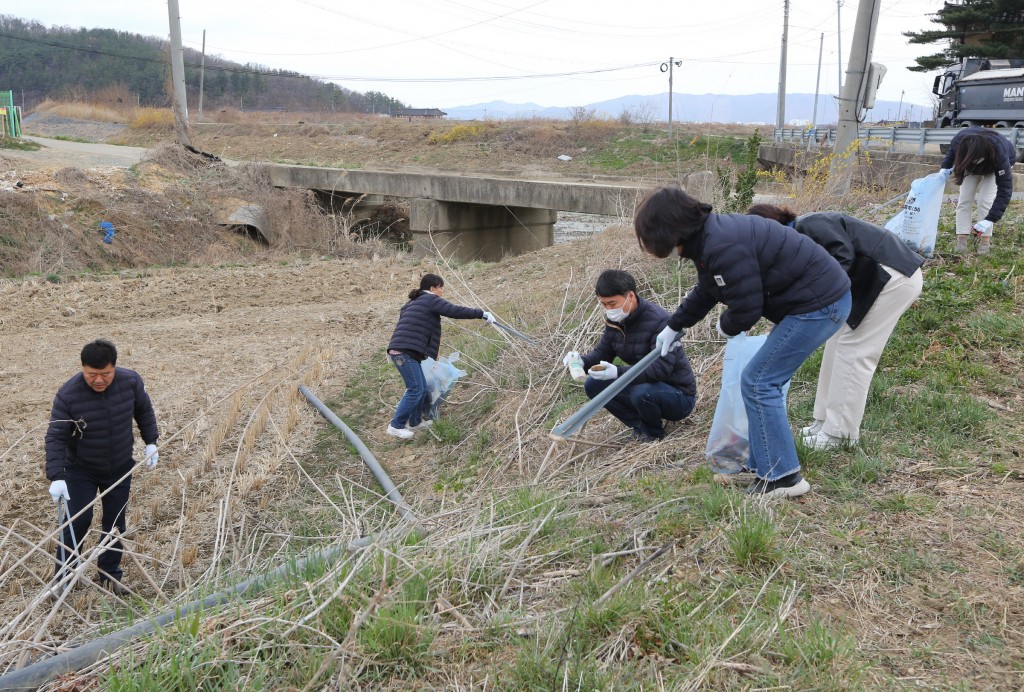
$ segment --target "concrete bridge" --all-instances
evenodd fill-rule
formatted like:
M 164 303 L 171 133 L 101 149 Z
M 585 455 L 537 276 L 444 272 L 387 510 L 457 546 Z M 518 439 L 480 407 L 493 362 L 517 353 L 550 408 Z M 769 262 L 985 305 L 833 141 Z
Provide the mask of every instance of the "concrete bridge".
M 600 215 L 631 217 L 635 205 L 646 191 L 660 183 L 641 184 L 548 180 L 528 180 L 472 175 L 335 169 L 270 163 L 267 167 L 273 185 L 280 187 L 298 187 L 349 198 L 365 195 L 393 196 L 409 200 L 414 252 L 421 256 L 436 248 L 445 255 L 470 260 L 496 261 L 506 254 L 517 254 L 552 245 L 558 210 Z M 707 183 L 708 174 L 694 174 L 680 183 L 684 186 Z

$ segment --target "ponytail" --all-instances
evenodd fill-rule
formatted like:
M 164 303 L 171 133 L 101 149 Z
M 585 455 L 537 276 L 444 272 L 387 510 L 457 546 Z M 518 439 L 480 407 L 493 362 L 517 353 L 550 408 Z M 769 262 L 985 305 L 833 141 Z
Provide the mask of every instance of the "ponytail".
M 422 291 L 428 291 L 432 288 L 444 286 L 444 281 L 439 275 L 427 273 L 421 279 L 418 288 L 413 289 L 408 295 L 409 300 L 413 300 L 419 296 Z

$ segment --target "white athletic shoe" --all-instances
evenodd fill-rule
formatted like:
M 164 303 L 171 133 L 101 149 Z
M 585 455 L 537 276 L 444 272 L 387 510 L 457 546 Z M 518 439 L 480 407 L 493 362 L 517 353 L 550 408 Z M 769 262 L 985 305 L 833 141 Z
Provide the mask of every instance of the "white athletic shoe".
M 856 445 L 859 440 L 832 436 L 820 430 L 818 433 L 804 437 L 803 440 L 804 445 L 812 449 L 824 451 L 832 450 Z
M 815 435 L 820 432 L 824 424 L 823 420 L 815 419 L 812 425 L 801 428 L 799 432 L 801 437 L 807 437 Z
M 434 420 L 428 419 L 423 419 L 420 423 L 415 426 L 408 426 L 407 424 L 407 429 L 413 431 L 425 430 L 431 426 Z
M 389 424 L 386 431 L 388 435 L 402 439 L 411 439 L 414 437 L 414 433 L 408 429 L 399 429 L 394 427 Z

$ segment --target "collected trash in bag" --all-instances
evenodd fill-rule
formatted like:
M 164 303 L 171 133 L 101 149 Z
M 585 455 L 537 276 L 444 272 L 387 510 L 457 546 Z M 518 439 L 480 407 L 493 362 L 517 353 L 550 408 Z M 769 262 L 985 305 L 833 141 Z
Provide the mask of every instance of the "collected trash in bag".
M 439 416 L 440 405 L 446 398 L 447 394 L 458 379 L 468 373 L 455 367 L 453 363 L 459 359 L 460 353 L 456 351 L 449 356 L 443 356 L 436 360 L 430 357 L 421 361 L 421 365 L 430 397 L 430 407 L 428 413 L 429 419 L 436 420 Z
M 741 378 L 744 369 L 767 339 L 767 335 L 749 336 L 742 332 L 727 341 L 723 362 L 721 389 L 706 447 L 706 456 L 709 466 L 714 473 L 727 474 L 737 473 L 746 468 L 750 469 L 749 456 L 748 420 L 741 393 Z M 789 386 L 788 381 L 783 388 L 784 398 Z
M 938 223 L 946 181 L 950 175 L 946 172 L 940 171 L 912 181 L 910 191 L 904 203 L 903 209 L 885 224 L 885 228 L 893 232 L 915 251 L 929 258 L 933 257 L 935 248 Z
M 115 235 L 115 229 L 112 223 L 104 221 L 99 224 L 101 229 L 104 233 L 103 240 L 104 244 L 111 244 Z

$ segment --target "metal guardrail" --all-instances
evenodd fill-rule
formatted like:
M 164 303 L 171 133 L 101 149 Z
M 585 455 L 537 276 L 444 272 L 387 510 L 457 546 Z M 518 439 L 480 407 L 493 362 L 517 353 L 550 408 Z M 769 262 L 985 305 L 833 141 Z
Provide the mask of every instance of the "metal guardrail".
M 947 145 L 960 130 L 956 128 L 933 128 L 859 127 L 857 138 L 867 143 L 868 148 L 883 148 L 894 150 L 898 145 L 916 147 L 918 154 L 924 154 L 926 144 Z M 834 145 L 837 133 L 837 129 L 774 128 L 773 133 L 773 141 L 778 142 L 798 143 L 806 147 Z M 1006 128 L 994 130 L 1008 139 L 1019 149 L 1024 149 L 1024 128 Z

